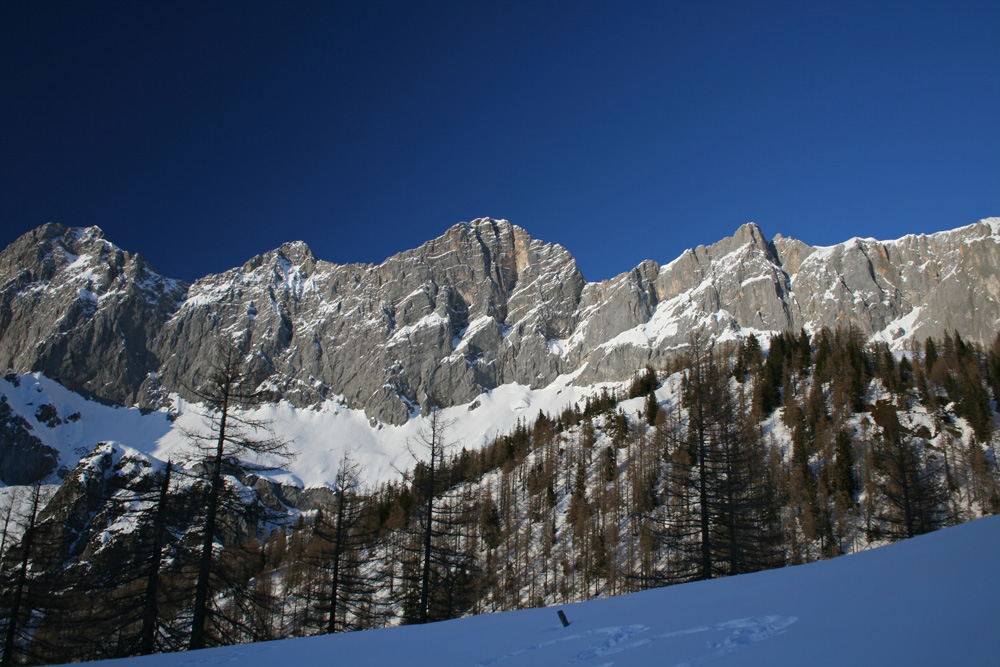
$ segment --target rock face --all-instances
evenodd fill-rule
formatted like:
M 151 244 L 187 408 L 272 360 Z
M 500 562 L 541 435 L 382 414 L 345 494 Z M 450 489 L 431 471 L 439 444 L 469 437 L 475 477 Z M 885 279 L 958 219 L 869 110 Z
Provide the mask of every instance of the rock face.
M 747 333 L 850 324 L 897 347 L 954 329 L 969 339 L 990 343 L 1000 324 L 1000 218 L 947 232 L 883 242 L 858 238 L 830 248 L 816 248 L 779 236 L 768 242 L 754 223 L 742 226 L 733 237 L 688 251 L 664 267 L 650 260 L 609 281 L 588 284 L 565 248 L 536 240 L 508 221 L 484 219 L 452 226 L 443 236 L 377 264 L 334 265 L 315 258 L 305 243 L 289 243 L 222 274 L 208 276 L 190 285 L 158 276 L 143 259 L 110 245 L 98 228 L 68 229 L 51 223 L 30 232 L 0 253 L 0 364 L 20 373 L 40 371 L 72 389 L 101 400 L 155 408 L 167 390 L 184 394 L 202 378 L 218 335 L 232 337 L 244 347 L 257 380 L 300 407 L 338 396 L 379 421 L 398 424 L 431 404 L 452 405 L 470 401 L 482 392 L 512 381 L 538 388 L 564 373 L 579 372 L 576 382 L 622 380 L 647 363 L 660 363 L 685 346 L 695 329 L 714 340 L 734 339 Z
M 141 256 L 125 252 L 108 242 L 99 228 L 73 229 L 49 223 L 24 235 L 0 253 L 0 369 L 39 371 L 83 395 L 115 403 L 130 404 L 140 400 L 139 391 L 148 374 L 159 367 L 159 360 L 150 345 L 168 318 L 175 312 L 186 291 L 186 284 L 159 276 Z
M 196 281 L 155 342 L 156 355 L 164 361 L 156 376 L 164 386 L 174 389 L 196 381 L 213 350 L 218 331 L 234 336 L 253 357 L 253 371 L 296 405 L 309 405 L 332 395 L 343 395 L 351 405 L 364 407 L 375 419 L 398 424 L 406 421 L 413 410 L 433 403 L 447 405 L 471 400 L 481 392 L 507 382 L 548 383 L 562 368 L 550 353 L 547 341 L 571 333 L 584 280 L 571 256 L 563 247 L 532 240 L 524 231 L 505 222 L 482 220 L 452 227 L 444 236 L 387 260 L 382 265 L 334 265 L 316 259 L 303 243 L 286 244 L 235 269 Z
M 0 481 L 8 485 L 20 485 L 29 484 L 50 474 L 55 469 L 59 459 L 58 452 L 42 443 L 31 431 L 32 427 L 25 419 L 13 412 L 5 396 L 0 396 Z
M 39 516 L 39 523 L 48 524 L 49 534 L 44 542 L 51 547 L 58 545 L 58 557 L 56 562 L 64 563 L 76 554 L 72 552 L 89 542 L 92 520 L 96 514 L 105 508 L 106 501 L 117 491 L 127 487 L 141 475 L 135 469 L 150 469 L 150 462 L 143 460 L 129 461 L 129 463 L 142 463 L 141 467 L 136 465 L 123 465 L 121 450 L 108 443 L 99 443 L 89 455 L 84 456 L 64 480 Z

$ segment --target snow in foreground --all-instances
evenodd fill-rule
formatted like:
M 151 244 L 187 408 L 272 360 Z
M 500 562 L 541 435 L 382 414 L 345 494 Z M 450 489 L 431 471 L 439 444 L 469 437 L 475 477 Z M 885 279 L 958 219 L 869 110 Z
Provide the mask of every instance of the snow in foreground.
M 427 625 L 286 640 L 107 662 L 145 667 L 238 664 L 242 667 L 326 664 L 463 666 L 572 664 L 590 666 L 631 665 L 846 665 L 1000 665 L 1000 517 L 990 517 L 882 548 L 808 565 L 562 606 L 571 624 L 563 629 L 554 607 L 480 616 Z

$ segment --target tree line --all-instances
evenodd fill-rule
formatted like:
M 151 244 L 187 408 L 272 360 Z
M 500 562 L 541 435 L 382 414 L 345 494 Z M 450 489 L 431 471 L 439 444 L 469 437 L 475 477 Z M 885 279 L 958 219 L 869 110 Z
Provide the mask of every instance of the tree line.
M 902 355 L 844 328 L 774 335 L 765 345 L 753 335 L 731 346 L 714 345 L 697 334 L 667 368 L 641 368 L 625 387 L 603 391 L 554 415 L 540 413 L 476 452 L 450 441 L 450 425 L 441 411 L 429 411 L 421 437 L 411 444 L 414 466 L 398 481 L 367 488 L 362 468 L 347 454 L 325 499 L 308 511 L 292 512 L 259 481 L 261 472 L 284 463 L 292 450 L 242 409 L 269 398 L 251 386 L 239 348 L 223 348 L 197 395 L 215 411 L 206 429 L 192 435 L 192 459 L 154 471 L 118 461 L 101 483 L 66 479 L 66 495 L 87 501 L 88 512 L 43 502 L 38 487 L 0 509 L 3 666 L 113 657 L 440 620 L 472 614 L 568 602 L 830 558 L 1000 511 L 1000 487 L 994 428 L 1000 385 L 1000 336 L 985 350 L 953 333 L 914 344 Z

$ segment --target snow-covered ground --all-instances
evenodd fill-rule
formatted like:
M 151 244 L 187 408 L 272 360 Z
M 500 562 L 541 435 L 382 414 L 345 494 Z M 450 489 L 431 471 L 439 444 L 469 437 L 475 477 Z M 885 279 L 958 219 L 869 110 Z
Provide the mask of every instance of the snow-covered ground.
M 501 613 L 432 624 L 279 641 L 105 662 L 109 665 L 148 667 L 237 664 L 243 667 L 267 667 L 278 664 L 341 664 L 437 666 L 609 665 L 998 665 L 1000 656 L 1000 517 L 990 517 L 888 546 L 827 561 L 713 581 L 688 584 L 564 606 Z M 556 610 L 563 609 L 571 624 L 563 628 Z
M 191 447 L 186 431 L 205 432 L 202 407 L 173 396 L 175 420 L 169 419 L 166 410 L 143 414 L 139 409 L 107 406 L 86 399 L 38 373 L 20 376 L 17 386 L 0 377 L 0 390 L 15 413 L 20 415 L 31 425 L 31 433 L 59 453 L 59 465 L 70 469 L 100 442 L 114 442 L 161 460 L 182 460 Z M 407 448 L 420 452 L 419 439 L 426 422 L 421 415 L 400 426 L 372 423 L 362 410 L 350 409 L 335 401 L 328 401 L 314 409 L 297 408 L 286 402 L 265 405 L 251 413 L 253 417 L 269 421 L 275 435 L 286 441 L 297 456 L 287 467 L 288 473 L 271 475 L 276 480 L 306 488 L 332 484 L 346 449 L 362 467 L 364 480 L 371 485 L 399 477 L 399 471 L 411 468 L 415 463 Z M 501 386 L 478 397 L 475 401 L 443 410 L 446 440 L 458 448 L 478 449 L 516 426 L 519 419 L 531 424 L 541 411 L 553 415 L 588 395 L 616 385 L 572 386 L 572 376 L 562 376 L 546 388 L 536 389 L 514 384 Z M 53 405 L 62 423 L 51 427 L 35 416 L 42 405 Z

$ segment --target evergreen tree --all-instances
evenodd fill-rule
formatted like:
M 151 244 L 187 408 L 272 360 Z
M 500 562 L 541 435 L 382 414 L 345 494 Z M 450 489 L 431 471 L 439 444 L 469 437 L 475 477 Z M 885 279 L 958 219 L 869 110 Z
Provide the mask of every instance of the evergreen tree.
M 635 376 L 629 386 L 628 398 L 635 398 L 647 395 L 656 389 L 658 384 L 656 373 L 650 366 L 647 366 Z
M 1000 333 L 998 333 L 991 345 L 987 355 L 987 380 L 993 391 L 994 400 L 1000 408 Z
M 647 425 L 651 426 L 655 425 L 660 411 L 660 407 L 655 395 L 655 391 L 650 391 L 646 396 L 643 413 Z
M 751 333 L 747 338 L 741 341 L 738 346 L 736 356 L 736 361 L 733 371 L 733 375 L 740 383 L 744 382 L 748 374 L 758 374 L 763 357 L 759 341 L 755 335 Z
M 772 338 L 769 352 L 761 368 L 761 375 L 759 381 L 755 385 L 755 392 L 754 401 L 757 412 L 763 417 L 769 415 L 781 405 L 781 390 L 785 382 L 786 367 L 785 362 L 785 350 L 784 337 L 776 336 Z
M 958 399 L 956 407 L 956 414 L 966 419 L 972 427 L 977 438 L 982 442 L 989 442 L 992 431 L 992 410 L 990 404 L 989 390 L 983 380 L 978 359 L 971 355 L 959 362 L 959 366 L 956 370 Z
M 924 356 L 923 365 L 926 373 L 931 375 L 938 358 L 938 354 L 937 345 L 931 337 L 925 338 L 924 349 Z

